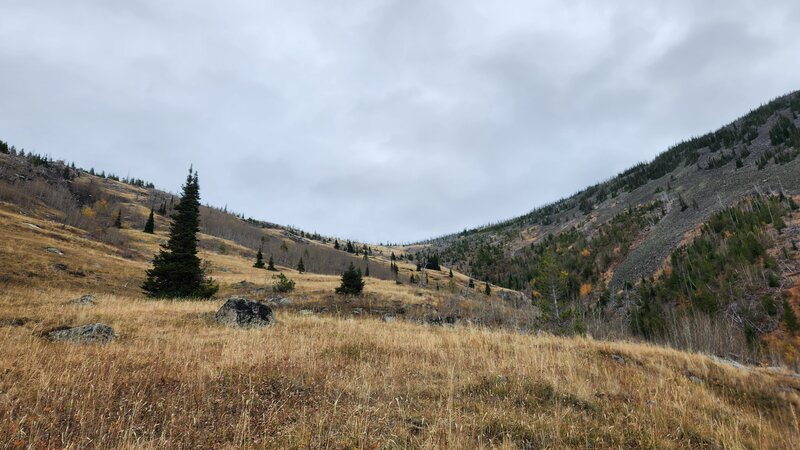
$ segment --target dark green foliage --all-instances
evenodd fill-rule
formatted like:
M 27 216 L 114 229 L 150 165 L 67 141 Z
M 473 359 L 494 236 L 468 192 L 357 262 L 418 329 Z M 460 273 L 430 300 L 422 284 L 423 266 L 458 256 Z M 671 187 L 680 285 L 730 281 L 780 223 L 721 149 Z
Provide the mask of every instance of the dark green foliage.
M 453 278 L 454 276 L 452 269 L 449 269 L 449 278 Z
M 512 256 L 507 255 L 500 246 L 488 244 L 481 245 L 475 252 L 471 267 L 474 275 L 510 289 L 523 290 L 530 288 L 540 291 L 545 291 L 542 261 L 545 255 L 550 255 L 554 260 L 554 266 L 558 272 L 566 272 L 565 289 L 561 296 L 565 299 L 577 298 L 581 284 L 588 283 L 598 285 L 601 281 L 601 276 L 615 261 L 626 256 L 632 243 L 645 227 L 660 220 L 662 214 L 660 201 L 626 210 L 599 228 L 596 234 L 590 239 L 582 230 L 572 229 L 565 230 L 557 235 L 551 235 L 534 245 L 519 250 Z M 528 284 L 530 280 L 536 280 L 532 285 Z
M 747 280 L 760 280 L 764 272 L 770 288 L 780 286 L 780 280 L 771 269 L 778 264 L 767 252 L 773 243 L 766 232 L 766 226 L 777 224 L 788 212 L 788 203 L 776 197 L 763 198 L 759 197 L 745 202 L 739 206 L 728 208 L 712 216 L 702 228 L 700 235 L 691 243 L 674 251 L 670 259 L 670 269 L 653 283 L 644 282 L 639 286 L 640 301 L 632 319 L 632 326 L 637 333 L 650 337 L 659 332 L 659 309 L 667 305 L 686 305 L 692 309 L 713 315 L 726 308 L 731 300 L 738 298 L 736 292 L 764 289 L 764 284 L 749 285 Z M 775 314 L 774 305 L 770 297 L 764 297 L 761 302 L 764 312 L 769 315 Z
M 265 266 L 263 259 L 263 255 L 261 247 L 259 247 L 259 248 L 256 255 L 256 260 L 253 266 L 255 268 L 263 269 Z
M 190 171 L 184 186 L 181 199 L 172 218 L 168 242 L 163 245 L 153 261 L 153 267 L 147 271 L 147 278 L 141 288 L 151 297 L 194 298 L 208 298 L 218 291 L 218 286 L 212 279 L 207 277 L 197 254 L 197 233 L 199 229 L 199 184 L 197 174 Z
M 146 233 L 150 234 L 154 234 L 154 210 L 151 208 L 148 218 L 143 231 Z
M 271 254 L 268 261 L 267 270 L 272 271 L 277 271 L 274 264 L 274 260 L 272 255 Z
M 440 271 L 441 269 L 440 264 L 440 260 L 439 255 L 434 253 L 435 254 L 432 254 L 426 259 L 425 268 L 431 270 Z
M 789 333 L 794 334 L 800 329 L 800 324 L 798 323 L 798 319 L 788 300 L 784 299 L 783 302 L 783 310 L 782 319 L 784 324 L 786 328 Z
M 297 271 L 302 274 L 303 273 L 305 272 L 305 267 L 303 259 L 301 257 L 298 263 L 297 267 Z
M 666 324 L 663 306 L 655 298 L 655 291 L 652 284 L 642 283 L 639 289 L 640 293 L 640 297 L 635 308 L 632 309 L 631 316 L 631 328 L 634 333 L 642 336 L 648 339 L 652 339 L 662 336 L 666 329 Z
M 474 289 L 474 281 L 471 277 L 468 281 L 468 288 L 472 289 L 473 287 Z
M 122 214 L 121 210 L 119 210 L 114 223 L 114 227 L 120 229 L 122 228 Z
M 293 291 L 295 287 L 295 282 L 287 277 L 283 273 L 279 273 L 278 275 L 274 277 L 275 281 L 273 285 L 273 291 L 277 293 L 287 293 Z
M 369 277 L 370 275 L 369 265 L 368 264 L 365 268 L 364 275 L 365 277 Z
M 777 305 L 774 299 L 771 295 L 765 295 L 761 301 L 761 305 L 765 313 L 771 316 L 775 316 L 777 313 Z
M 770 138 L 772 145 L 777 146 L 785 143 L 794 146 L 798 137 L 798 130 L 791 120 L 782 114 L 770 130 Z
M 359 296 L 362 291 L 365 284 L 362 278 L 362 274 L 360 269 L 356 269 L 352 262 L 342 276 L 341 285 L 334 290 L 338 294 Z
M 491 287 L 489 282 L 485 283 L 485 288 L 484 292 L 487 296 L 491 295 Z
M 339 250 L 341 248 L 338 240 L 335 240 L 334 243 L 334 249 Z
M 770 287 L 776 288 L 781 286 L 780 280 L 776 274 L 774 272 L 770 271 L 767 275 L 767 282 L 769 287 Z

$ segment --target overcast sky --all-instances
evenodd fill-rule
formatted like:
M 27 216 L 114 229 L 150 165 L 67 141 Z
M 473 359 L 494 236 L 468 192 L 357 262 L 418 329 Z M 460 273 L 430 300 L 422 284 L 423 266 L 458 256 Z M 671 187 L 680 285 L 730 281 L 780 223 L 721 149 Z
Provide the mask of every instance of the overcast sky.
M 615 174 L 637 162 L 647 160 L 679 140 L 717 128 L 778 95 L 800 89 L 800 7 L 799 1 L 636 1 L 368 1 L 2 0 L 0 7 L 0 139 L 83 166 L 144 178 L 167 190 L 177 191 L 190 164 L 199 169 L 203 201 L 257 218 L 332 235 L 375 242 L 413 241 L 518 215 Z

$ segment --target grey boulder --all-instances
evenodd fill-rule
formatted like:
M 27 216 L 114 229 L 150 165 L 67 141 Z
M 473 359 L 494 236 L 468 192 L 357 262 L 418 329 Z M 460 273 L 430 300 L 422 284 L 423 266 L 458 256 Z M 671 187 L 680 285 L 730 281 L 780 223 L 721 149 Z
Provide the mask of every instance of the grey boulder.
M 95 323 L 76 327 L 68 328 L 62 328 L 49 331 L 44 335 L 49 339 L 55 341 L 60 341 L 82 343 L 110 343 L 116 336 L 113 329 L 109 326 L 101 323 Z
M 267 305 L 263 303 L 239 297 L 230 297 L 216 313 L 215 318 L 218 323 L 234 327 L 245 328 L 258 328 L 271 326 L 276 322 L 271 308 Z

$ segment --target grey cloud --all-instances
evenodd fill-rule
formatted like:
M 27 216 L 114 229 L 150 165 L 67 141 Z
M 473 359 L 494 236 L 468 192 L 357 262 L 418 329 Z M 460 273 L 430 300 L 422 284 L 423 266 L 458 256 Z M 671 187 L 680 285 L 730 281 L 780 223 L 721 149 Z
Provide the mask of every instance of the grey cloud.
M 176 191 L 190 162 L 200 169 L 203 200 L 259 218 L 344 237 L 374 241 L 410 241 L 510 217 L 604 179 L 686 137 L 713 129 L 771 98 L 797 88 L 800 5 L 787 0 L 765 4 L 748 1 L 649 3 L 626 1 L 603 5 L 591 1 L 461 2 L 406 0 L 331 2 L 232 2 L 131 0 L 58 2 L 9 0 L 0 7 L 0 139 L 90 167 L 147 178 L 168 189 Z

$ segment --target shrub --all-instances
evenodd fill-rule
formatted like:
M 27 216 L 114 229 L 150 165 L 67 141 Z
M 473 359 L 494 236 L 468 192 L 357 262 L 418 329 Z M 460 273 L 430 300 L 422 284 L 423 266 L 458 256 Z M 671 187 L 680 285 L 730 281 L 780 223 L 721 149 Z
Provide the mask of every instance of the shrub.
M 295 287 L 295 282 L 287 277 L 282 273 L 277 274 L 279 275 L 272 277 L 276 279 L 273 285 L 273 291 L 277 293 L 285 293 L 293 291 Z
M 362 274 L 360 269 L 356 269 L 354 265 L 350 263 L 349 267 L 342 275 L 341 285 L 335 289 L 336 294 L 353 295 L 357 296 L 360 295 L 365 284 L 362 278 Z

